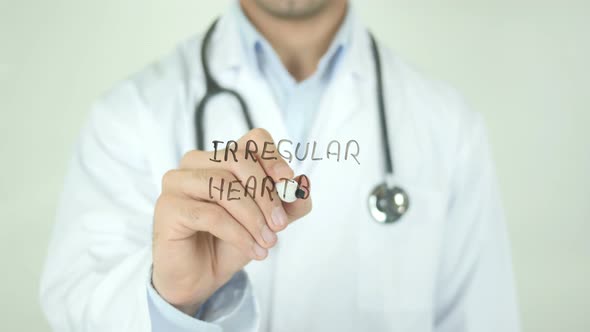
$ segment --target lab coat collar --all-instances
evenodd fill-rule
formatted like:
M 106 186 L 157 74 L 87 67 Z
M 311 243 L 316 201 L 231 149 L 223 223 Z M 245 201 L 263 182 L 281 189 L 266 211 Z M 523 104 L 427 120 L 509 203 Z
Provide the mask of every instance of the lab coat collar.
M 280 61 L 279 56 L 266 39 L 249 20 L 241 7 L 239 2 L 235 2 L 230 11 L 237 19 L 243 47 L 251 66 L 257 66 L 262 74 L 272 63 L 277 64 L 281 70 L 275 71 L 275 74 L 279 74 L 285 77 L 284 81 L 288 81 L 295 85 L 295 80 Z M 351 32 L 351 10 L 347 7 L 345 16 L 328 49 L 319 61 L 316 72 L 313 76 L 329 78 L 335 64 L 338 60 L 348 48 Z
M 367 28 L 361 21 L 353 5 L 349 2 L 349 12 L 351 23 L 350 41 L 349 48 L 344 60 L 344 63 L 341 69 L 347 71 L 355 77 L 359 79 L 365 79 L 372 76 L 373 65 L 369 45 L 370 47 Z
M 229 12 L 220 17 L 212 37 L 210 45 L 210 50 L 208 55 L 211 68 L 214 73 L 238 68 L 245 64 L 245 57 L 240 46 L 240 39 L 238 23 L 234 16 Z

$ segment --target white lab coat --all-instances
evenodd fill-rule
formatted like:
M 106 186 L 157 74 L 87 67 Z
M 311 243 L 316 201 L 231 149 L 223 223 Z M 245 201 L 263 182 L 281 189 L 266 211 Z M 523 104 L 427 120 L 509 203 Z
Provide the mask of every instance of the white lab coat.
M 246 267 L 255 299 L 248 305 L 256 305 L 256 317 L 246 318 L 260 323 L 260 331 L 410 331 L 415 332 L 518 331 L 518 322 L 508 241 L 485 130 L 480 116 L 468 110 L 456 93 L 442 84 L 428 80 L 381 46 L 388 120 L 397 184 L 406 189 L 411 199 L 409 212 L 397 224 L 385 225 L 374 223 L 367 209 L 367 196 L 374 186 L 385 179 L 375 92 L 374 70 L 366 29 L 354 18 L 351 45 L 325 94 L 308 139 L 324 146 L 332 140 L 357 140 L 360 146 L 359 165 L 349 161 L 306 161 L 292 166 L 310 178 L 314 206 L 311 214 L 280 232 L 278 245 L 264 262 L 252 262 Z M 193 108 L 205 91 L 199 58 L 200 36 L 183 43 L 172 54 L 120 84 L 97 102 L 79 141 L 69 169 L 41 286 L 41 301 L 48 320 L 56 331 L 150 331 L 146 292 L 151 266 L 151 237 L 153 208 L 161 188 L 161 177 L 167 170 L 176 168 L 184 153 L 194 148 Z M 210 53 L 212 72 L 223 85 L 237 89 L 248 101 L 255 126 L 268 129 L 275 139 L 290 138 L 281 114 L 261 76 L 247 64 L 241 52 L 235 20 L 225 15 L 217 26 Z M 205 121 L 207 148 L 212 149 L 210 141 L 236 139 L 248 131 L 235 102 L 228 98 L 217 98 L 210 104 Z

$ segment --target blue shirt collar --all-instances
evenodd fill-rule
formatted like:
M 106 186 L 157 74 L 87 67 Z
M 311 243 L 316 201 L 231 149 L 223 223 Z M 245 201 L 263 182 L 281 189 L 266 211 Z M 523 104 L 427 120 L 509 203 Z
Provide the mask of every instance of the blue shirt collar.
M 233 12 L 237 19 L 240 35 L 245 53 L 251 65 L 255 65 L 262 74 L 271 66 L 280 67 L 282 74 L 287 76 L 295 84 L 295 80 L 288 72 L 282 63 L 279 57 L 270 44 L 247 18 L 238 1 L 234 1 Z M 317 70 L 310 78 L 328 79 L 332 76 L 338 62 L 349 47 L 351 35 L 351 6 L 349 3 L 345 17 L 330 46 L 319 62 Z

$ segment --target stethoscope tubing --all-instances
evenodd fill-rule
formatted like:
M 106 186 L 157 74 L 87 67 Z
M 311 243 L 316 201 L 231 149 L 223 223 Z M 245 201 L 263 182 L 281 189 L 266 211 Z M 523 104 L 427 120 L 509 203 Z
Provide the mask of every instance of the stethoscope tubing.
M 207 55 L 212 36 L 219 19 L 216 19 L 206 33 L 202 42 L 203 43 L 200 52 L 201 62 L 205 80 L 205 93 L 203 97 L 196 106 L 195 115 L 195 133 L 196 145 L 198 150 L 204 150 L 204 135 L 205 133 L 203 124 L 204 122 L 205 109 L 209 101 L 216 96 L 223 94 L 227 94 L 231 95 L 239 102 L 241 111 L 249 130 L 254 128 L 247 103 L 237 91 L 223 87 L 214 79 L 211 73 Z

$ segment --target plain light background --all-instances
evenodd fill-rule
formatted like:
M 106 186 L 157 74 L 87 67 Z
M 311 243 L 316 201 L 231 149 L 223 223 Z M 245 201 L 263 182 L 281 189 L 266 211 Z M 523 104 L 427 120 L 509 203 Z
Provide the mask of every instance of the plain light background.
M 586 1 L 510 1 L 488 0 L 418 1 L 356 0 L 356 9 L 380 39 L 408 61 L 432 76 L 448 81 L 463 92 L 473 108 L 483 113 L 487 120 L 502 188 L 512 246 L 524 331 L 590 331 L 590 156 L 590 135 L 587 128 L 590 121 L 590 3 Z M 38 305 L 39 276 L 53 223 L 57 197 L 60 192 L 66 164 L 81 125 L 87 115 L 90 103 L 111 86 L 171 50 L 176 43 L 202 30 L 227 7 L 229 1 L 166 0 L 41 1 L 25 0 L 16 1 L 0 0 L 0 330 L 49 331 Z

